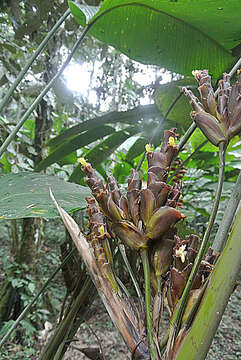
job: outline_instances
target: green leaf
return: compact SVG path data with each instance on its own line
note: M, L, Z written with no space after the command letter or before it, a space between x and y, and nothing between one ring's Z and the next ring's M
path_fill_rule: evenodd
M11 170L11 164L9 163L7 158L5 154L4 154L0 160L0 168L2 167L6 172L10 172Z
M39 171L44 169L50 165L59 161L76 150L89 144L97 140L98 139L115 132L115 128L105 125L100 127L88 130L75 137L70 136L68 140L62 144L57 147L49 156L40 162L37 166L35 170Z
M132 1L128 0L105 0L96 16L90 21L95 24L89 29L91 34L102 41L112 45L131 58L143 63L159 65L171 71L190 76L192 69L199 69L208 68L213 77L218 77L235 61L235 57L231 55L231 49L237 46L240 41L236 34L240 34L240 0L231 0L220 5L220 1L198 0L181 1L155 0ZM74 16L78 23L85 25L82 14L75 12Z
M100 8L100 6L93 6L76 4L71 1L69 1L69 7L74 17L79 19L82 25L85 26L94 16L98 11Z
M121 162L117 163L116 164L112 172L113 175L119 184L126 184L127 180L127 177L129 177L131 172L132 166L128 163L122 160Z
M68 213L78 209L85 207L85 197L89 195L89 189L82 186L74 184L68 183L56 177L36 173L26 172L20 172L22 173L14 174L0 175L0 218L7 219L14 219L26 217L36 217L55 218L59 216L49 195L49 189L50 187L61 205Z
M134 135L141 130L137 127L129 127L124 130L120 130L111 135L85 154L86 161L91 163L91 165L95 168L103 162L107 158L112 155L115 150L130 137ZM72 174L69 179L69 181L78 183L84 176L84 174L81 170L81 165L79 164L74 170Z
M33 333L37 331L35 327L28 321L24 320L21 320L20 323L25 330L28 334L29 336L33 334Z
M0 331L0 335L1 337L5 335L12 326L15 321L14 320L10 320L4 324Z
M31 293L34 293L35 288L35 284L32 282L31 281L28 285L28 288Z
M183 200L183 204L186 206L188 206L188 207L193 209L194 210L198 213L208 218L209 217L209 213L203 208L198 208L192 205L190 202L186 201Z
M78 158L77 157L77 153L76 151L72 153L66 156L65 156L59 160L58 159L58 164L61 166L69 164L75 164Z
M106 124L114 124L119 122L123 124L134 124L138 122L142 119L143 121L146 120L154 118L152 117L160 116L160 112L154 103L150 105L139 106L133 109L127 111L117 112L118 111L111 112L99 117L89 120L83 122L66 130L62 133L49 141L48 146L55 147L61 144L67 140L69 141L71 137L75 136L85 131L98 128Z
M181 79L167 83L162 85L156 90L155 95L155 102L162 114L165 114L169 109L171 105L175 100L178 96L182 90L182 87L192 88L193 93L197 96L200 94L197 90L197 82L194 78L190 78L186 77L188 78ZM188 101L185 96L182 96L176 103L172 110L169 113L167 118L172 124L173 127L173 123L181 125L186 128L190 125L192 121L190 117L191 107Z
M141 154L145 151L145 146L148 142L147 138L145 137L139 137L135 142L129 149L126 155L126 159L129 161L131 161L135 158Z

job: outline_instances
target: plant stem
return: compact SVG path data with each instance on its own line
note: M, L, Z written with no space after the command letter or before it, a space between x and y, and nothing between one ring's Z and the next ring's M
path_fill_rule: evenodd
M34 61L46 45L51 38L56 32L61 25L70 14L70 10L68 9L62 16L49 32L40 44L34 53L20 72L12 85L3 99L0 104L0 112L2 111L5 105L6 105L12 94L19 84L28 70L31 66Z
M237 181L234 187L226 208L223 215L222 221L219 227L212 245L214 252L221 252L225 244L228 234L230 228L234 218L237 209L241 200L241 170L240 172Z
M218 185L216 191L215 198L212 210L210 216L206 231L199 250L197 255L191 272L184 290L181 299L179 300L177 309L173 317L171 325L175 328L175 336L177 336L180 326L182 318L185 308L188 296L192 286L200 264L205 252L206 247L208 243L213 225L215 220L221 196L222 188L224 179L225 157L226 144L220 142L219 149L219 172Z
M239 60L238 60L230 71L229 74L231 76L238 70L241 65L241 58L240 56Z
M141 251L141 255L143 266L144 271L145 289L145 298L146 312L147 330L150 349L151 360L158 360L158 356L156 346L155 346L152 334L153 328L151 316L151 297L150 276L150 268L148 256L148 250L146 249L142 249Z
M182 151L181 150L187 142L195 130L197 126L196 123L193 122L190 126L186 132L180 140L179 144L178 145L178 152Z
M128 290L119 277L115 276L118 284L119 284L120 288L122 289L125 294L127 298L130 297L130 294ZM118 294L120 292L119 288L118 290Z
M174 178L175 176L179 171L180 170L181 170L183 166L185 166L192 157L204 146L208 143L208 140L207 139L202 143L189 155L187 159L186 158L168 179L167 178L167 183L172 180L173 176Z
M142 299L142 294L138 283L136 279L134 274L127 257L124 245L120 244L119 247L119 249L125 264L127 269L129 273L135 288L138 298Z
M73 254L75 250L75 248L73 248L63 261L54 272L48 279L42 287L37 294L32 300L25 308L7 332L0 342L0 350L2 346L9 337L13 331L18 325L22 319L26 316L32 306L37 300L39 297L44 291L55 276L59 271L66 263L71 257Z
M61 354L68 338L68 336L73 326L74 321L79 311L83 321L84 315L83 307L81 310L81 307L85 301L84 307L86 308L86 303L90 304L89 299L89 288L92 283L90 276L85 281L79 293L75 299L74 299L73 303L68 312L63 319L57 328L55 332L43 349L41 354L38 360L49 360L58 359L62 358Z

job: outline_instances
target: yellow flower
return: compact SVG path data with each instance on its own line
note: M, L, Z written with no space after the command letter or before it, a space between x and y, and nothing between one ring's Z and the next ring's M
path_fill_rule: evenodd
M177 249L175 253L176 257L180 257L180 258L183 264L185 261L185 257L187 253L187 251L185 251L186 245L182 245L179 249Z
M170 146L174 146L175 145L175 141L174 137L169 137L169 144Z
M147 153L150 152L152 152L152 149L150 144L146 144L145 148Z
M82 166L85 167L87 166L87 163L84 158L78 158L78 162L81 163Z
M192 75L196 78L200 77L201 71L202 70L193 70L192 73Z
M99 228L100 234L103 235L104 235L105 232L104 227L102 224Z

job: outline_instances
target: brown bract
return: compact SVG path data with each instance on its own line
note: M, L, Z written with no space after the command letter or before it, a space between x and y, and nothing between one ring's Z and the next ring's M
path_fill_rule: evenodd
M238 70L238 78L236 83L232 87L230 83L230 76L224 72L223 79L219 81L218 90L218 100L216 104L214 92L211 83L211 78L208 74L208 70L198 70L193 72L196 79L199 83L199 90L201 98L201 102L194 95L191 90L183 89L184 94L187 96L194 111L191 112L191 116L201 130L211 143L217 146L222 142L227 144L231 139L233 137L241 132L241 72Z
M178 200L180 196L181 187L181 183L174 185L173 190L170 185L166 184L167 178L171 163L177 152L177 146L175 145L176 129L172 129L165 131L162 146L160 152L155 152L148 148L147 157L148 164L147 183L147 188L142 189L142 184L139 173L133 168L128 182L128 187L126 195L122 194L118 184L113 175L108 176L106 187L104 186L102 181L98 179L96 173L90 164L83 162L83 170L87 176L86 182L92 191L93 195L97 201L101 210L107 221L109 229L112 235L128 246L135 250L146 248L154 241L161 241L162 236L180 220L185 217L175 208L178 204Z

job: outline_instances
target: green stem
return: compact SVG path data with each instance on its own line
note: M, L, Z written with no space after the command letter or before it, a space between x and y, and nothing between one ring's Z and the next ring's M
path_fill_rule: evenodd
M158 360L158 356L156 346L155 346L152 334L153 328L151 314L151 297L150 276L150 268L148 256L148 250L146 249L142 249L141 251L141 255L143 266L144 271L145 289L145 298L146 312L147 330L150 349L151 360Z
M188 162L202 147L208 143L208 140L206 140L200 144L188 157L189 158L186 158L176 170L171 175L167 180L167 182L171 181L174 176L175 178L175 176L179 171L180 170L181 170L183 166L185 166Z
M119 284L120 288L122 289L125 294L127 298L130 297L130 294L128 290L119 277L115 276L118 284ZM118 294L120 292L119 288L118 290Z
M1 338L0 345L0 349L9 337L13 331L18 325L22 319L26 316L32 306L37 300L41 294L42 294L49 284L53 279L59 271L66 263L71 257L75 250L75 248L74 247L68 255L67 255L63 261L54 272L48 279L43 286L32 300L25 308L13 324L2 339Z
M224 177L225 160L225 156L226 144L222 143L219 146L219 163L220 161L219 172L218 185L216 191L215 198L212 210L210 216L207 228L199 250L197 255L191 272L184 290L181 299L179 300L177 309L173 317L171 324L175 329L175 336L177 336L180 326L182 318L185 308L188 296L192 287L195 277L198 271L199 267L204 255L206 247L208 243L213 225L215 220L221 196L222 189Z
M61 322L53 335L42 351L41 356L40 354L39 360L53 360L58 352L58 357L56 356L57 359L60 359L59 355L61 354L68 338L68 336L73 326L74 321L78 313L80 314L81 318L84 317L85 312L81 308L84 302L90 304L91 303L88 298L89 296L89 288L92 282L89 276L85 281L78 295L74 300L72 305L67 313ZM85 309L88 305L84 305Z
M187 142L195 130L197 126L196 123L193 122L190 126L186 132L180 140L179 144L178 145L178 152L182 151L181 150Z
M20 72L12 85L3 99L0 104L0 112L2 111L5 105L6 105L12 94L19 84L28 70L30 68L34 61L46 45L50 39L56 32L61 25L70 14L70 10L68 9L48 33L44 39L40 44L34 53Z
M119 247L119 249L125 264L127 269L129 273L135 288L138 298L142 299L142 294L138 283L136 279L134 274L127 257L126 254L124 245L120 244Z
M232 68L228 74L231 76L229 77L232 77L236 71L240 68L241 64L241 56L239 59Z
M228 237L228 234L235 214L241 200L241 170L240 172L237 181L234 187L226 208L223 215L222 221L219 227L212 245L214 252L221 252L223 248Z

